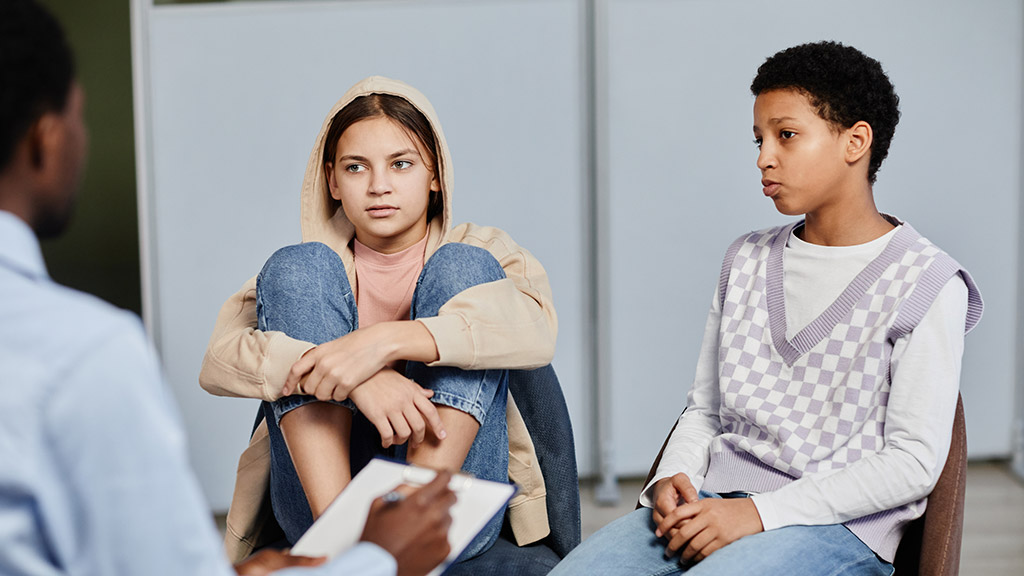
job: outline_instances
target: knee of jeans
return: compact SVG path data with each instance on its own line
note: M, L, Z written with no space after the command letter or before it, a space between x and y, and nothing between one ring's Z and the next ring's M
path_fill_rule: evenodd
M325 244L317 242L308 242L284 247L278 250L268 259L257 278L257 289L264 294L287 294L308 289L312 276L328 274L334 279L338 278L338 271L344 271L344 267L338 254Z
M506 277L503 269L496 259L485 249L460 243L449 243L440 247L426 262L418 283L413 305L413 310L416 317L435 316L439 308L452 297L470 287L502 279Z

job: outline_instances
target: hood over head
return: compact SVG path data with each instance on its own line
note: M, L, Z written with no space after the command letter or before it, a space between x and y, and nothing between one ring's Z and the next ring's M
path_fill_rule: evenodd
M431 253L441 244L451 228L451 193L454 181L450 153L436 111L424 95L414 88L400 81L379 76L371 76L353 85L332 108L325 119L311 151L304 178L301 193L301 225L303 242L322 242L341 254L346 252L355 232L354 227L340 206L331 198L325 173L323 156L326 136L334 117L339 111L358 97L373 94L386 94L400 97L409 102L425 116L433 130L437 148L437 164L434 168L441 187L442 209L428 224L428 235L427 254Z

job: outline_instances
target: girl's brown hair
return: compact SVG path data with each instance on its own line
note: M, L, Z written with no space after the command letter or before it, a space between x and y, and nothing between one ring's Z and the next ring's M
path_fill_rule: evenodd
M346 129L360 120L382 117L389 118L403 127L416 138L426 151L428 158L424 159L440 182L440 169L435 135L428 120L418 109L405 99L394 95L375 93L358 97L338 111L332 120L326 136L323 158L325 172L329 162L333 165L339 140ZM430 196L427 213L428 222L441 213L443 206L443 196L441 191L430 191ZM340 208L340 203L332 197L328 199L334 209Z

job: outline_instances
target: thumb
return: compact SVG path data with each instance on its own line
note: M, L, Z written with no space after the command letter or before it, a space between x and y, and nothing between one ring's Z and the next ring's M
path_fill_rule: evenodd
M687 503L697 502L699 500L699 496L698 491L691 485L693 484L689 484L682 490L681 494L684 501Z
M686 503L691 503L699 500L699 496L697 491L692 484L688 476L682 473L680 473L673 477L672 482L674 488Z

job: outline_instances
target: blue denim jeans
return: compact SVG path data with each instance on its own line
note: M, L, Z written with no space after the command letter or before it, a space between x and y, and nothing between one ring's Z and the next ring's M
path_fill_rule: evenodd
M687 566L681 565L679 556L665 557L666 540L655 536L651 509L641 508L610 523L585 540L551 571L549 576L578 575L637 575L660 576L684 574L688 576L743 576L754 574L761 576L892 576L893 566L880 559L850 531L841 525L809 526L791 526L759 533L742 538L716 551L700 562ZM701 491L700 498L720 498L720 495Z
M272 255L257 278L257 306L258 328L265 331L282 331L293 338L319 344L341 337L358 328L358 311L343 263L333 250L321 243L304 243L283 248ZM508 441L505 415L508 391L508 370L465 370L449 367L431 367L412 361L406 363L406 375L423 387L434 390L433 403L455 408L471 415L481 424L461 470L480 478L502 482L508 481ZM470 287L504 278L504 270L487 250L463 244L451 243L442 246L426 262L417 282L411 306L411 319L436 316L441 306L457 294ZM267 417L271 444L271 501L275 516L289 541L294 544L313 522L309 507L278 426L281 416L291 409L317 400L314 396L292 395L271 403L272 417ZM351 440L352 474L356 474L377 453L405 459L407 446L399 445L390 453L382 449L376 429L347 400L337 403L355 412ZM498 536L504 512L502 508L461 556L467 558L486 550Z

